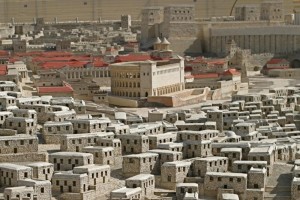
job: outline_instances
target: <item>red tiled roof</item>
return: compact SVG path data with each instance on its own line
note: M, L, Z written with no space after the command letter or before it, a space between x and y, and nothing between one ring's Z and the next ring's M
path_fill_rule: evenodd
M37 90L39 94L44 93L72 93L74 91L72 87L69 85L64 85L66 86L61 86L45 87L38 87Z
M41 56L46 57L59 57L68 56L72 56L73 54L69 52L52 51L48 51L50 52L43 52L42 51Z
M60 69L67 66L70 67L83 67L86 62L82 62L76 61L74 62L47 62L40 64L41 68L46 69Z
M204 63L208 65L223 65L227 62L223 59L206 59L203 57L198 57L190 62L195 63Z
M7 66L5 65L0 65L0 75L6 75L7 73Z
M77 61L90 61L92 57L88 56L82 55L84 56L61 56L51 57L47 57L39 56L32 59L33 62L60 62L64 61L62 62Z
M224 60L214 60L212 61L208 61L208 64L215 65L223 65L227 62Z
M115 62L127 62L138 61L142 61L151 60L151 59L150 55L138 55L132 54L130 55L122 55L116 56Z
M9 62L12 63L16 63L14 62L19 61L22 60L18 57L11 57L13 58L9 58Z
M1 57L5 56L9 56L9 52L8 51L0 50L0 55Z
M204 74L198 74L185 76L185 78L189 78L200 79L205 79L214 78L218 78L219 76L219 74L215 73L208 73Z
M185 69L183 70L188 71L192 71L192 67L190 66L185 66Z
M93 63L94 67L105 67L109 65L103 61L99 60L100 61L94 61Z
M226 75L224 76L229 75L240 75L240 71L239 73L236 69L230 69L226 70L224 73L223 71L223 75Z
M0 75L6 75L8 73L5 71L0 71Z
M274 58L270 60L266 63L269 64L277 64L282 63L289 64L289 62L285 59L278 59Z
M40 67L44 69L60 69L64 67L79 68L81 68L90 63L92 62L89 61L71 61L67 62L45 62L40 64ZM94 62L92 64L95 66L93 67L105 67L109 65L102 60L100 59L94 59Z
M36 52L21 52L13 54L16 56L23 57L37 56L40 56L43 52L38 51Z

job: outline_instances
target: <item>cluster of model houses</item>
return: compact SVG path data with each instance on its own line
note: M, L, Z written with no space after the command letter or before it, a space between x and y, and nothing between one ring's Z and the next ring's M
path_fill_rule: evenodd
M87 114L88 107L84 101L78 101L69 96L65 98L48 96L25 98L20 96L20 92L4 91L0 93L0 136L0 184L4 189L0 196L4 200L24 199L28 200L41 199L50 200L53 196L63 199L101 199L103 194L109 192L107 197L113 200L122 199L150 199L156 195L155 188L167 189L178 200L208 197L223 199L263 199L267 177L272 176L273 164L277 162L295 162L294 178L291 184L291 196L296 199L300 194L300 166L297 142L300 135L300 97L299 87L271 89L267 94L234 95L231 102L201 105L197 111L186 110L170 112L165 114L156 109L150 111L146 119L131 114L115 111L112 117L107 117L103 114ZM122 175L126 182L118 188L111 189L111 170L122 168ZM59 144L60 150L48 152L39 150L39 144Z

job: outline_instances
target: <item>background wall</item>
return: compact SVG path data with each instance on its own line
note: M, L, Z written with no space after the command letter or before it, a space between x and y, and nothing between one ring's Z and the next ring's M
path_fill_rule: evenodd
M235 0L0 0L0 23L11 22L11 18L14 17L16 22L32 22L33 18L44 17L46 21L54 21L55 16L60 21L66 21L73 20L77 17L81 20L98 20L100 16L104 20L113 20L120 19L120 14L128 14L132 15L132 19L136 20L141 18L141 8L148 6L164 6L172 4L194 4L196 9L196 18L199 18L215 16L229 16L231 8ZM289 0L283 0L284 2L286 13L292 12L293 1ZM239 0L238 4L250 3L252 4L261 2L263 0Z

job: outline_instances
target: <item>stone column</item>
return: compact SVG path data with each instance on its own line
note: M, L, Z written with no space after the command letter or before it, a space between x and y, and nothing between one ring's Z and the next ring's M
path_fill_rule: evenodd
M239 42L240 48L245 49L245 42L244 37L245 36L241 35L239 37Z
M248 35L244 35L245 45L245 49L250 49L250 36Z
M216 49L213 49L213 52L218 54L219 53L220 53L221 46L222 42L222 40L221 36L217 36L216 39Z
M276 51L276 39L275 35L270 35L270 51L271 53L275 53Z
M226 49L226 36L222 36L224 37L221 37L221 42L220 51L218 51L222 54L223 53L225 53Z
M280 35L276 35L276 53L282 53L283 51L282 41L280 40L282 40L282 36Z
M250 48L253 53L256 53L255 48L255 38L254 37L256 36L253 35L248 36L250 37L249 40L249 44Z
M259 35L254 35L254 42L255 46L254 49L255 47L255 52L258 53L260 53L260 50L259 45L260 47Z
M264 42L265 36L264 35L260 35L259 38L259 49L260 53L264 53L265 51L265 40Z

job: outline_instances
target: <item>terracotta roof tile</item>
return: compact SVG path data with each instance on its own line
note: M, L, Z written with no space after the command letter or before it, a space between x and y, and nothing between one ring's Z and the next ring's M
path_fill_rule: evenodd
M240 75L240 71L239 73L236 69L230 69L226 70L224 73L223 71L223 75L226 75L224 76L229 75Z
M266 63L269 64L279 64L280 63L289 64L289 62L285 59L280 59L274 58L270 60Z
M136 55L132 54L130 55L122 55L116 56L115 62L127 62L138 61L142 61L151 60L151 59L150 55Z

